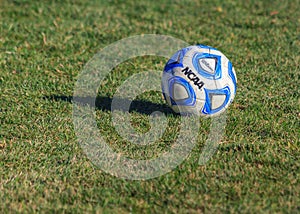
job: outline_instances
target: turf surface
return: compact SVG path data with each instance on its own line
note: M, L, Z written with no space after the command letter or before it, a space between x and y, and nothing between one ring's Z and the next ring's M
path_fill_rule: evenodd
M0 0L0 180L0 212L86 212L91 211L100 213L153 212L195 213L204 212L238 212L249 213L300 212L300 133L299 81L300 61L300 0L231 1L143 1L90 1L84 0L58 1ZM77 76L87 61L97 52L111 43L123 38L146 33L170 35L192 44L202 43L218 48L231 59L236 70L238 79L237 95L234 102L229 108L226 135L216 153L207 165L199 166L196 162L204 140L200 138L197 146L186 161L173 171L161 177L146 181L128 181L116 178L99 170L90 162L77 144L72 121L72 95ZM133 74L146 69L163 69L165 59L154 57L137 57L118 66L100 87L99 99L108 104L97 108L98 128L107 136L115 150L124 150L130 156L134 156L135 148L122 141L114 132L110 118L109 103L117 86ZM133 111L133 126L143 133L150 128L146 113ZM147 93L138 98L141 106L150 103L163 106L164 102L159 93ZM144 152L140 150L137 156L152 157L161 152L169 141L165 139ZM176 124L177 117L169 113L168 118ZM176 134L176 129L169 128L170 136ZM200 131L206 133L207 123Z

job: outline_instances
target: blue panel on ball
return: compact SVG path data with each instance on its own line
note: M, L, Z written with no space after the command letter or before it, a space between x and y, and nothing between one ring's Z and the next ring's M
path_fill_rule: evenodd
M212 79L216 80L221 78L222 77L221 62L221 56L207 53L196 53L193 57L192 62L194 66L197 70L199 74L208 79ZM201 59L205 59L206 58L214 59L216 60L216 64L215 71L214 73L210 73L202 69L199 64L199 60Z
M237 83L235 74L233 72L232 64L229 60L228 65L228 69L229 75L231 78L233 82L234 86L234 95L236 93Z
M171 104L174 105L188 106L192 106L195 104L196 100L196 95L192 87L189 83L188 81L181 77L175 76L169 80L169 89ZM173 89L175 84L179 84L184 87L188 95L188 98L174 101L175 94L174 96L174 90Z
M170 59L167 63L164 69L165 72L167 72L176 67L183 67L182 61L183 63L183 58L188 50L190 50L190 48L188 47L186 48L184 48L176 52Z
M230 95L230 88L227 86L221 89L212 90L204 89L205 91L206 97L206 101L204 107L202 111L205 114L212 114L216 113L225 107L229 101ZM225 97L224 103L220 106L218 108L214 109L211 108L212 104L212 100L211 99L212 95L225 95L226 99Z
M201 48L212 49L213 50L217 50L217 49L210 46L205 45L201 44L196 45Z
M173 68L177 67L181 67L182 69L183 65L182 63L174 62L168 63L170 62L168 62L165 67L164 70L166 72L171 72Z

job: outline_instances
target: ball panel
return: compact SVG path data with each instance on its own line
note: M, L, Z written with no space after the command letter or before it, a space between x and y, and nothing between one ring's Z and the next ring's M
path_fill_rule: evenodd
M214 110L218 109L218 108L222 107L226 100L226 95L224 94L210 94L211 105L211 109Z
M170 98L172 106L175 105L180 105L193 106L195 103L196 99L196 95L193 88L191 86L188 81L181 77L175 76L173 76L173 77L169 79L168 86L170 94ZM186 94L186 98L182 98L185 96Z
M222 76L221 62L221 58L220 56L207 53L197 53L193 56L192 63L193 65L199 74L204 77L208 79L212 79L216 80L221 78ZM213 62L214 60L214 64L213 67L211 67L209 62Z
M206 99L205 105L203 111L201 111L205 114L214 114L220 111L228 105L230 100L230 88L227 86L221 89L217 89L213 90L205 89Z
M198 64L201 70L202 70L211 75L215 75L216 70L217 60L216 58L203 58L198 60Z

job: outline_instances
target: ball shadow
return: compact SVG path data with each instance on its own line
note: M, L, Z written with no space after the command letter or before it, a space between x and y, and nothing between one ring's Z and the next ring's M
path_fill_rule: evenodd
M77 97L62 95L50 95L48 96L44 96L43 98L48 100L61 101L72 103L75 101L80 105L88 105L92 107L93 107L94 105L97 110L108 111L112 111L111 108L111 104L113 99L107 96L97 96L96 100L92 97ZM150 101L144 100L133 100L130 105L129 113L130 112L136 112L141 114L150 115L154 112L157 111L161 112L167 115L173 115L175 116L179 114L177 114L167 105L166 104L154 103ZM117 101L117 103L126 103L131 101L125 98L114 98L114 101ZM114 108L114 110L118 110L122 111L123 109Z

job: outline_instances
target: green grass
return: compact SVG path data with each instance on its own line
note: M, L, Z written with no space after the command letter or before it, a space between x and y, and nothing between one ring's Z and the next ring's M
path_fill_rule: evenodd
M144 1L89 1L85 0L57 1L1 0L0 5L0 184L0 212L95 212L102 213L149 212L197 213L201 212L286 213L300 213L300 133L299 73L300 69L300 0L274 1L232 1ZM72 121L72 105L71 100L77 76L87 61L102 48L122 38L145 33L170 35L192 44L201 43L216 47L230 58L236 70L238 79L237 97L229 109L226 135L216 153L207 165L199 166L197 162L204 140L199 137L197 146L186 161L166 175L148 181L128 181L114 177L99 170L90 162L77 144ZM111 126L110 111L106 108L97 108L97 122L101 132L107 135L113 148L138 158L159 155L169 144L168 140L175 136L178 118L171 114L167 116L175 128L169 127L170 138L157 143L147 150L140 151L122 141ZM100 88L99 96L110 99L119 85L130 76L143 70L163 69L165 59L154 57L139 57L123 63L116 68ZM147 131L149 127L147 116L138 112L133 112L136 129L142 132ZM141 94L140 100L163 105L163 101L158 93ZM200 131L205 133L206 124Z

